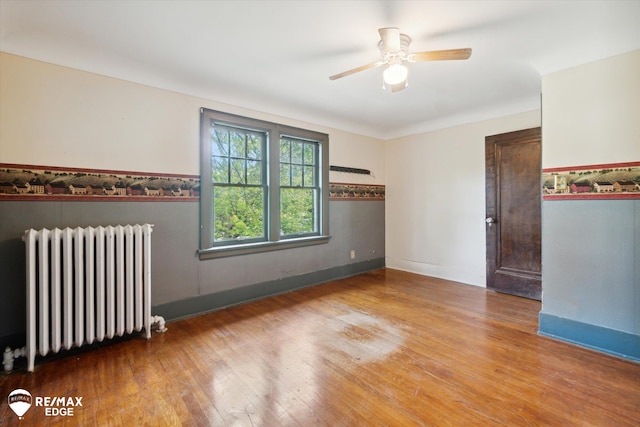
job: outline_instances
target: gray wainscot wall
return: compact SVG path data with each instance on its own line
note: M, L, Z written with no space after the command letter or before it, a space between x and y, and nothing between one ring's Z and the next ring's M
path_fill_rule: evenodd
M640 361L640 200L568 200L564 201L544 201L543 206L543 302L539 325L540 333L625 358Z

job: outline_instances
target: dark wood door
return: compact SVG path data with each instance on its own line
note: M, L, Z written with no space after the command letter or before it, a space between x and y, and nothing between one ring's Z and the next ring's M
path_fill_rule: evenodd
M486 198L487 288L502 292L539 300L541 299L541 128L530 129L485 137L486 173Z

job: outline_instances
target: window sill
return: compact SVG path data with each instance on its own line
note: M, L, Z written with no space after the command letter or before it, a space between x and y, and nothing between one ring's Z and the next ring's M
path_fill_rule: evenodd
M234 256L245 255L280 250L315 245L328 243L332 236L315 236L306 238L290 239L273 242L263 242L240 245L227 246L203 249L199 250L198 253L200 260L213 259Z

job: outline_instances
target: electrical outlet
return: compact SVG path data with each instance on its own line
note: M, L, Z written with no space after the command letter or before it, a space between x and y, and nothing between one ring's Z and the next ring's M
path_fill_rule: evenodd
M355 250L351 250L350 254L350 258L353 259L355 259L356 255L356 254Z

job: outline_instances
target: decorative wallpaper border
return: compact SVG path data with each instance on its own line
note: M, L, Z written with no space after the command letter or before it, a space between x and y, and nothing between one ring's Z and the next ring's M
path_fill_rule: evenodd
M200 183L198 175L183 175L92 169L0 163L0 200L33 201L188 201L199 201ZM385 185L330 183L330 200L385 200Z
M198 201L200 188L199 176L102 170L61 167L38 166L0 163L0 200L100 201Z
M385 185L361 184L335 183L330 183L330 200L334 201L345 200L374 200L385 201Z
M640 199L640 162L604 164L543 169L542 177L543 183L543 200L550 200L626 199Z

